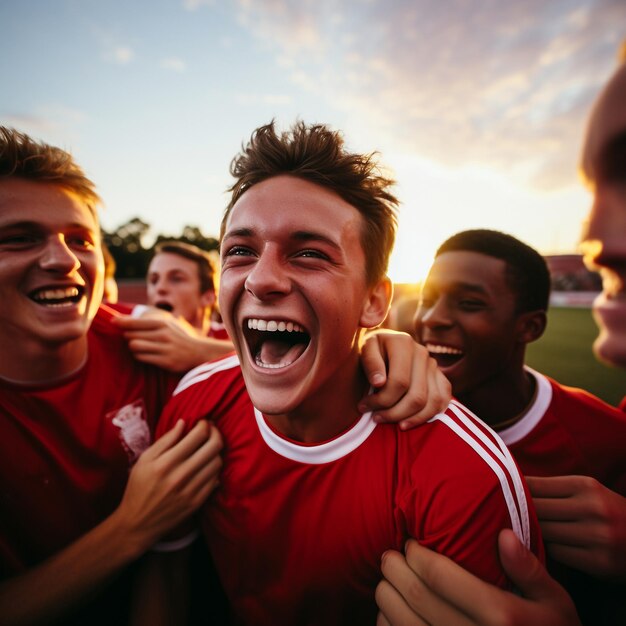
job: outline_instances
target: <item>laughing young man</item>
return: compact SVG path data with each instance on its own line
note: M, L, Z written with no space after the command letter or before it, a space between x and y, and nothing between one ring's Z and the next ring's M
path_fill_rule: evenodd
M222 224L220 309L238 355L194 369L181 382L159 425L163 432L181 416L191 424L203 418L215 420L225 440L224 468L219 488L202 513L205 533L237 624L373 624L376 619L375 591L381 554L388 548L399 548L410 535L445 554L485 580L504 588L509 584L497 560L496 538L501 528L513 528L525 544L541 553L534 513L528 507L524 486L506 448L493 433L455 402L427 426L407 432L377 423L354 408L368 386L357 357L362 330L379 325L387 314L392 288L385 273L395 234L397 201L390 191L391 181L380 174L373 156L348 153L339 134L323 127L296 123L289 132L277 133L272 123L257 130L230 168L236 180Z
M623 587L597 577L594 562L586 562L598 548L590 536L588 547L579 542L580 557L572 563L573 552L566 544L573 539L573 517L569 521L568 539L559 535L555 526L555 516L542 499L553 483L552 479L539 477L571 477L572 488L583 489L586 481L593 480L622 497L626 496L626 415L583 390L563 386L524 365L527 344L538 339L545 329L550 287L550 275L544 259L537 251L510 235L496 231L480 229L456 233L440 246L423 287L415 321L415 338L429 349L452 384L453 395L483 418L505 441L528 480L543 524L548 555L555 554L548 566L575 599L583 623L596 624L610 623L623 602Z
M219 468L220 435L201 424L183 439L181 423L149 449L154 424L177 379L135 360L120 329L113 324L114 312L101 304L104 270L97 213L99 198L93 185L69 154L11 129L0 127L0 452L0 621L3 625L33 623L125 624L129 617L133 569L128 569L159 537L200 505L214 486ZM436 365L422 353L401 349L401 343L374 338L366 360L370 372L383 374L386 349L403 352L390 360L389 382L397 380L374 400L379 409L401 399L391 412L431 412L447 392L447 383L440 383ZM406 369L400 380L391 370ZM424 374L417 385L413 375Z
M111 325L112 312L99 307L103 292L104 268L96 209L99 199L91 182L66 152L0 126L0 454L0 623L124 624L128 618L133 563L165 532L198 506L214 486L219 463L219 437L199 428L181 441L182 425L149 449L155 421L177 381L134 360L120 331Z

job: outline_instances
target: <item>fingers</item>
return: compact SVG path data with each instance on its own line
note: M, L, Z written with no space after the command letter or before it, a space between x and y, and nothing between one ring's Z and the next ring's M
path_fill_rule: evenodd
M593 478L582 476L566 476L538 477L528 476L525 477L533 498L566 498L574 495L581 490L589 487L596 482Z
M400 428L406 429L418 426L446 408L451 398L451 387L449 382L437 367L436 363L425 351L422 346L415 345L417 349L413 355L412 365L410 369L403 372L392 370L390 365L389 381L383 390L367 399L376 411L375 420L381 422L400 422ZM386 408L394 401L396 405ZM401 393L405 394L394 400Z
M183 459L180 465L177 469L178 477L181 481L187 481L190 485L194 484L195 476L200 472L205 471L208 465L216 459L220 467L221 465L221 459L219 455L223 445L221 435L216 427L211 426L210 435L208 439L202 443L202 440L192 440L188 443L184 438L177 446L176 452L181 454ZM188 449L195 443L201 443L197 448L187 455L183 450L184 447Z
M391 626L391 622L388 621L385 616L382 612L379 612L377 616L376 626Z
M542 597L545 585L551 582L551 578L543 566L533 554L522 545L513 531L509 529L501 530L498 540L499 552L502 565L506 573L517 588L521 591L523 596L530 599Z
M398 588L413 608L419 607L419 614L427 623L457 626L467 626L471 624L483 624L498 623L491 620L491 614L498 602L502 602L502 597L505 592L483 581L444 556L421 546L413 539L407 542L406 555L407 563L417 576L412 589L404 591L405 587Z
M362 399L358 406L361 412L373 411L375 422L400 422L400 427L405 429L421 424L445 409L451 398L451 386L425 348L414 341L409 334L390 331L380 331L368 336L362 351L362 365L371 384L378 388L378 392ZM386 381L382 387L376 381L384 381L382 374L387 366L388 370Z
M208 444L204 450L210 449L212 451L221 449L222 444L221 437L218 430L205 420L199 420L194 426L182 439L172 446L161 455L163 461L171 466L179 466L183 461L188 459L193 460L194 453Z
M428 395L426 405L412 417L402 420L399 425L402 430L410 429L423 423L437 414L445 411L452 398L452 392L451 385L447 378L442 374L434 360L430 359L428 366Z
M525 600L516 597L515 604L519 607L517 615L528 616L524 623L529 623L529 619L532 614L534 623L539 624L562 625L575 626L580 624L574 604L565 590L550 576L545 568L532 553L523 546L510 528L501 531L498 540L499 550L501 562L505 571L520 593Z
M174 426L148 448L145 451L140 458L140 462L143 458L144 462L158 457L174 445L182 436L185 429L185 425L183 419L178 419Z
M556 522L565 522L575 520L584 516L586 510L585 503L573 498L533 498L534 505L543 530L544 523L549 521Z
M385 360L386 356L376 334L372 332L366 339L361 351L361 365L370 385L376 388L382 387L387 380L386 369L387 369ZM371 409L366 408L363 412Z
M149 338L149 339L137 337L127 338L129 347L136 357L141 354L145 355L162 353L164 349L163 341L159 341L157 337Z
M377 626L428 626L428 624L416 613L411 609L402 596L388 581L384 580L378 584L375 594L375 598L380 611L377 620Z
M543 538L545 543L555 543L572 546L600 546L605 542L606 534L602 523L596 520L573 517L561 522L539 520Z

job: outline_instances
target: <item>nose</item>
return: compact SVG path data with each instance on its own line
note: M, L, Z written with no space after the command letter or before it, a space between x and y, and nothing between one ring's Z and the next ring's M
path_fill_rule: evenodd
M80 262L78 258L67 244L62 234L55 234L47 239L44 249L40 258L40 265L44 270L61 273L68 274L80 267Z
M597 270L603 267L610 267L618 264L622 265L626 264L626 198L619 190L607 189L597 189L589 216L583 228L581 248L588 268Z
M160 276L154 284L154 286L155 290L158 295L164 295L168 292L167 286L167 282L165 278Z
M452 325L452 319L450 315L449 309L446 305L443 298L438 298L427 306L419 303L414 320L415 335L419 336L420 328L425 327L431 329L435 329L448 327Z
M278 297L288 294L291 289L291 281L289 277L286 265L287 261L282 260L277 252L270 249L261 252L255 263L251 267L245 281L245 289L257 299L262 300Z

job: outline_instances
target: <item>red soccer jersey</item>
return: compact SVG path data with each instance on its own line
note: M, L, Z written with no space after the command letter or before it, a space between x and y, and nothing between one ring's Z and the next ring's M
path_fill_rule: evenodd
M121 332L108 321L114 313L103 306L99 310L88 334L88 361L79 371L60 382L47 385L21 385L0 381L0 494L2 514L0 518L0 559L1 577L5 578L37 564L66 546L107 517L119 505L132 463L150 443L155 422L177 381L157 369L134 361Z
M536 378L537 392L535 400L521 421L498 433L511 451L524 474L538 476L579 475L591 476L614 491L626 496L626 415L618 409L607 404L584 390L563 386L539 373L526 368Z
M593 477L612 490L626 497L626 414L583 390L564 386L528 368L526 369L536 378L537 392L535 400L521 421L499 433L512 452L523 473L530 476L584 475ZM566 588L574 599L583 623L597 625L623 623L626 618L626 603L623 585L591 577L555 562L548 561L549 570Z
M218 491L211 497L203 513L204 531L237 622L252 625L322 625L375 623L374 589L380 578L380 557L387 548L401 549L407 537L416 537L422 544L443 553L486 580L504 587L508 585L497 558L496 536L501 528L513 527L525 543L541 554L536 517L528 509L525 491L510 455L497 436L456 402L424 427L404 433L392 425L376 425L369 414L362 416L350 429L330 441L307 446L281 437L251 405L236 356L203 365L186 375L164 412L157 431L162 434L181 417L191 423L208 416L216 421L225 441L224 466Z

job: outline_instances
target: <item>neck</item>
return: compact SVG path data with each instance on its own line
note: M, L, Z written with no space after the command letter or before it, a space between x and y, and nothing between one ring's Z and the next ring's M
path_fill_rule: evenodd
M0 352L5 357L0 364L0 378L10 382L21 384L39 384L50 383L62 380L80 369L86 361L88 355L86 336L71 342L66 342L60 346L54 345L28 344L28 342L14 342L18 349L16 350L11 347L0 346Z
M497 431L510 427L521 419L526 413L534 401L536 392L536 382L533 376L521 368L518 375L512 376L510 374L476 388L465 394L459 394L458 399L479 417Z
M368 389L368 383L359 365L357 361L352 368L345 367L334 375L305 402L282 415L265 415L267 422L277 431L284 436L295 441L308 444L318 443L332 439L349 429L361 416L356 407L358 402Z

